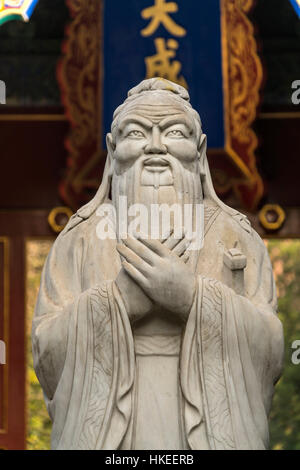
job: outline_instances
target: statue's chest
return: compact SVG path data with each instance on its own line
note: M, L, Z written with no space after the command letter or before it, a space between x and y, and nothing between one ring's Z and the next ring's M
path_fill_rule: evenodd
M111 280L115 280L121 268L121 262L120 257L116 249L116 241L108 239L106 240L99 240L96 234L96 229L95 233L91 234L91 238L86 244L83 250L81 276L82 288L84 290L97 285L105 281Z

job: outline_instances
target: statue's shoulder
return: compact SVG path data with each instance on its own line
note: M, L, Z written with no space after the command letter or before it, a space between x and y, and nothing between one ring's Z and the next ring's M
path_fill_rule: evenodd
M90 226L94 225L98 219L98 217L95 210L86 216L82 210L82 208L72 215L64 229L60 235L63 237L71 233L76 236L81 234L88 230Z
M244 232L252 236L253 232L255 232L253 228L252 227L251 223L247 216L236 210L232 209L230 209L230 213L227 214L236 226Z
M224 225L229 229L241 230L247 234L252 235L253 231L254 231L249 220L247 216L235 209L231 208L223 203L218 204L214 201L207 198L204 202L204 215L206 224L210 219L217 219L218 223Z
M264 242L260 236L252 226L250 221L247 216L243 214L237 210L225 206L225 209L222 208L220 214L218 218L218 223L221 228L222 226L222 232L227 233L232 232L236 239L240 241L243 246L251 251L259 249L265 252L266 248Z
M77 212L72 215L67 224L61 233L59 234L54 243L51 251L56 254L59 258L66 255L68 256L72 256L71 253L75 253L77 247L81 248L90 242L91 238L94 238L96 233L96 219L98 219L94 213L89 216L90 217L85 218L81 217Z

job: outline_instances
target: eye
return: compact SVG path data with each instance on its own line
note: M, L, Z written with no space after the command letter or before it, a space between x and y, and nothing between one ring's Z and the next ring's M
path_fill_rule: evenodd
M134 131L130 131L127 135L127 137L140 138L144 138L145 136L142 131L136 130L132 130Z
M169 131L166 135L167 137L171 137L180 138L184 137L184 136L183 132L177 129L176 129Z

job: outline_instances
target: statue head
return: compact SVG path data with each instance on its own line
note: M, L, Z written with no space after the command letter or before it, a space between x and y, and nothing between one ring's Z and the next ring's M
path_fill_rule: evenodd
M230 215L236 215L235 211L224 204L217 196L213 187L206 154L206 136L202 131L201 120L196 110L190 105L188 91L180 85L161 78L153 78L144 81L129 91L127 99L115 111L111 128L106 140L108 155L101 185L93 199L79 210L66 227L66 231L75 226L81 221L90 217L111 195L113 204L117 205L118 196L127 195L129 204L138 202L146 204L157 203L201 203L204 198L212 201Z
M153 78L143 81L137 86L129 91L127 99L115 111L111 128L111 133L107 135L107 149L115 161L115 169L118 173L132 165L140 157L148 159L147 155L157 156L161 155L161 159L176 158L186 167L192 168L200 158L200 152L206 142L206 137L202 132L200 116L192 107L189 101L189 95L186 89L181 86L161 78Z
M206 144L206 136L202 133L200 117L190 104L188 92L182 87L169 81L159 78L153 78L142 82L136 87L129 91L128 97L122 105L117 108L114 114L111 133L107 135L107 146L112 165L112 192L113 202L117 205L116 199L121 195L129 197L129 204L139 203L150 204L155 202L162 203L193 203L202 201L202 194L200 174L200 165L202 152Z

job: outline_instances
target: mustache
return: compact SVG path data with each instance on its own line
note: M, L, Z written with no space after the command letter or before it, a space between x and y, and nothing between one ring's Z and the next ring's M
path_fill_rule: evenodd
M138 174L146 167L169 167L172 172L181 171L183 172L186 171L193 173L190 169L186 168L180 160L168 154L154 154L150 154L141 156L134 161L126 167L122 168L122 170L114 172L117 177L121 177L123 175L128 174L133 171Z

